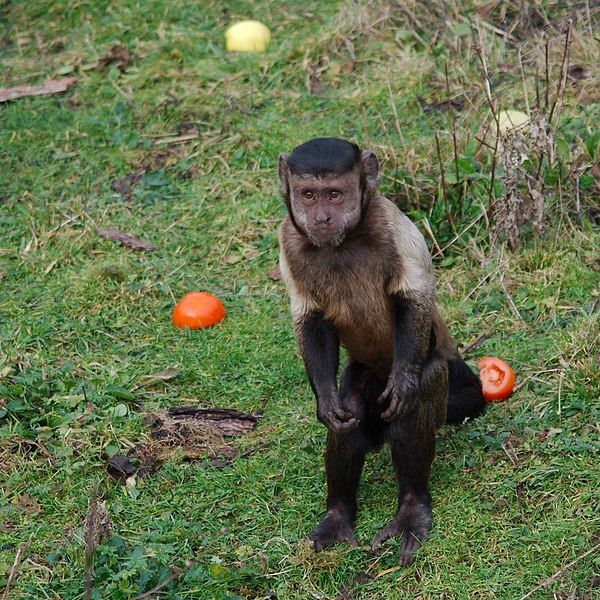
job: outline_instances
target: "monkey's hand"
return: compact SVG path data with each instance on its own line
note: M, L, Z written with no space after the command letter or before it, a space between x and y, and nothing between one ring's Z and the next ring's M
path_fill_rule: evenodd
M397 372L392 372L387 385L385 389L378 399L379 404L389 401L389 405L385 411L381 414L381 418L388 422L396 421L402 419L415 409L418 403L420 385L418 372L412 369L404 369Z
M337 391L325 397L319 398L317 402L317 419L330 431L334 433L345 433L351 431L357 427L358 421L352 414L343 408Z

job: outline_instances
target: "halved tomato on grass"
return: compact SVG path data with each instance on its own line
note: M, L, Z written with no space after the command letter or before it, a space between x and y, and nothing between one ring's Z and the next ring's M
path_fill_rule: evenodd
M479 376L482 384L484 398L488 403L502 401L509 397L514 388L515 382L515 374L512 368L504 361L495 357L485 357L478 361L478 366L480 370Z

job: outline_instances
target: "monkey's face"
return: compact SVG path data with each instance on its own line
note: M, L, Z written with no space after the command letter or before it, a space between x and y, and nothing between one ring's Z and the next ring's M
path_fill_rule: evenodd
M336 246L342 243L348 231L352 229L359 223L361 216L361 196L360 173L357 168L345 174L320 177L310 175L292 175L290 185L292 211L297 224L316 246L332 245Z

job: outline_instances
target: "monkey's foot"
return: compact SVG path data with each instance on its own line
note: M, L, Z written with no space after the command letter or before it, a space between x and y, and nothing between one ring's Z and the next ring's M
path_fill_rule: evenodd
M352 548L358 546L354 533L352 519L348 516L335 509L330 509L316 528L308 535L308 539L313 541L313 546L315 551L320 551L343 541L348 542Z
M415 559L415 554L419 548L422 542L426 541L431 524L430 508L424 506L421 513L417 515L413 513L412 515L403 514L401 511L383 528L373 541L372 547L375 551L385 540L395 537L401 539L399 562L401 566L407 566L413 563Z

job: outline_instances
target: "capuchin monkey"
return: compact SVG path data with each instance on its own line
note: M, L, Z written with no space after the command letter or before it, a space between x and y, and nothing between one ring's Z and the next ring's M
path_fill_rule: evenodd
M436 305L433 265L425 240L414 224L394 204L377 192L379 164L374 152L360 150L356 144L337 138L316 138L300 145L290 154L280 154L279 179L288 214L280 228L280 268L290 296L293 321L307 376L317 401L317 419L328 428L325 460L327 483L327 508L323 519L309 536L318 551L343 540L356 545L353 528L357 512L357 490L366 453L389 443L397 479L398 501L396 514L372 542L374 548L390 537L401 538L400 564L411 564L419 544L427 538L432 522L431 496L427 487L434 455L436 429L446 422L458 423L481 414L485 406L480 382L455 349ZM339 346L345 347L349 356L338 386Z

